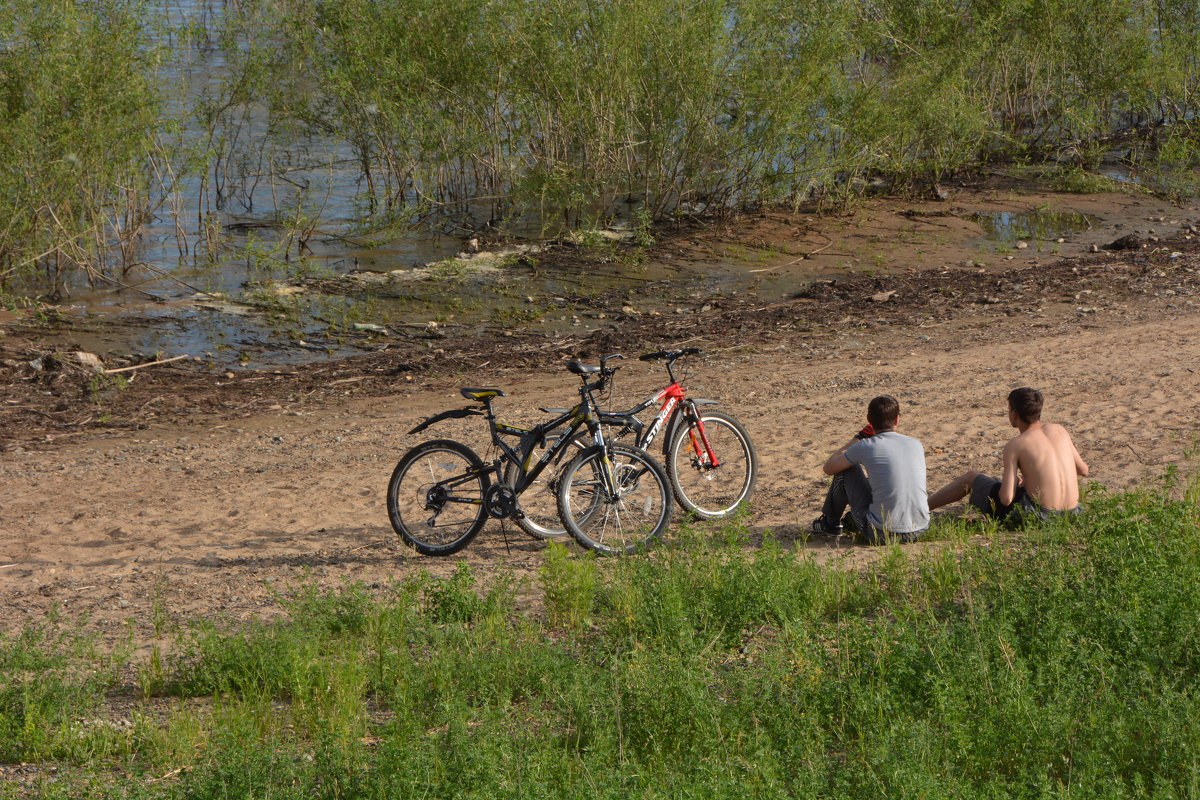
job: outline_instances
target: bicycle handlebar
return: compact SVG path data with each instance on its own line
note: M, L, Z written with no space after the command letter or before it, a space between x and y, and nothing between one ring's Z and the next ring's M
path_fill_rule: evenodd
M687 347L687 348L672 350L662 350L644 354L638 357L640 361L664 360L673 361L685 355L695 355L703 353L700 349L695 347Z

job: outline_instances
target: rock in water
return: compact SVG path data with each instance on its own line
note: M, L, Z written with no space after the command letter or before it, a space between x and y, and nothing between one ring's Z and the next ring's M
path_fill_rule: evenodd
M72 355L80 364L99 372L105 369L104 365L100 357L93 353L82 351L75 351Z

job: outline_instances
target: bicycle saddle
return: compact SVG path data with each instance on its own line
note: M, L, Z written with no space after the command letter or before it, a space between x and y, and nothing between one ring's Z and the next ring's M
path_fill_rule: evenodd
M469 400L484 401L499 396L505 396L505 392L497 388L486 388L464 387L460 389L461 396Z
M595 374L601 372L601 367L593 365L585 365L578 361L572 360L567 362L566 369L574 374L581 375Z

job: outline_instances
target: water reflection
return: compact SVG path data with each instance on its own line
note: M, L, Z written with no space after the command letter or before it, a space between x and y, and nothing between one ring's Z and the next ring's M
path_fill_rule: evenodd
M1018 211L982 211L971 214L966 217L981 226L984 232L984 238L1002 245L1011 245L1020 240L1039 241L1052 241L1078 231L1091 229L1094 218L1076 211L1055 211L1044 209L1031 209Z

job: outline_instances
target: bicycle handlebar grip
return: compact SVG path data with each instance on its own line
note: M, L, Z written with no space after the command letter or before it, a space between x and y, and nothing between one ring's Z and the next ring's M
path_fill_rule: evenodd
M662 350L644 354L638 359L644 361L661 360L659 359L673 360L686 355L696 355L702 353L702 349L695 347L690 347L681 349L668 351Z

